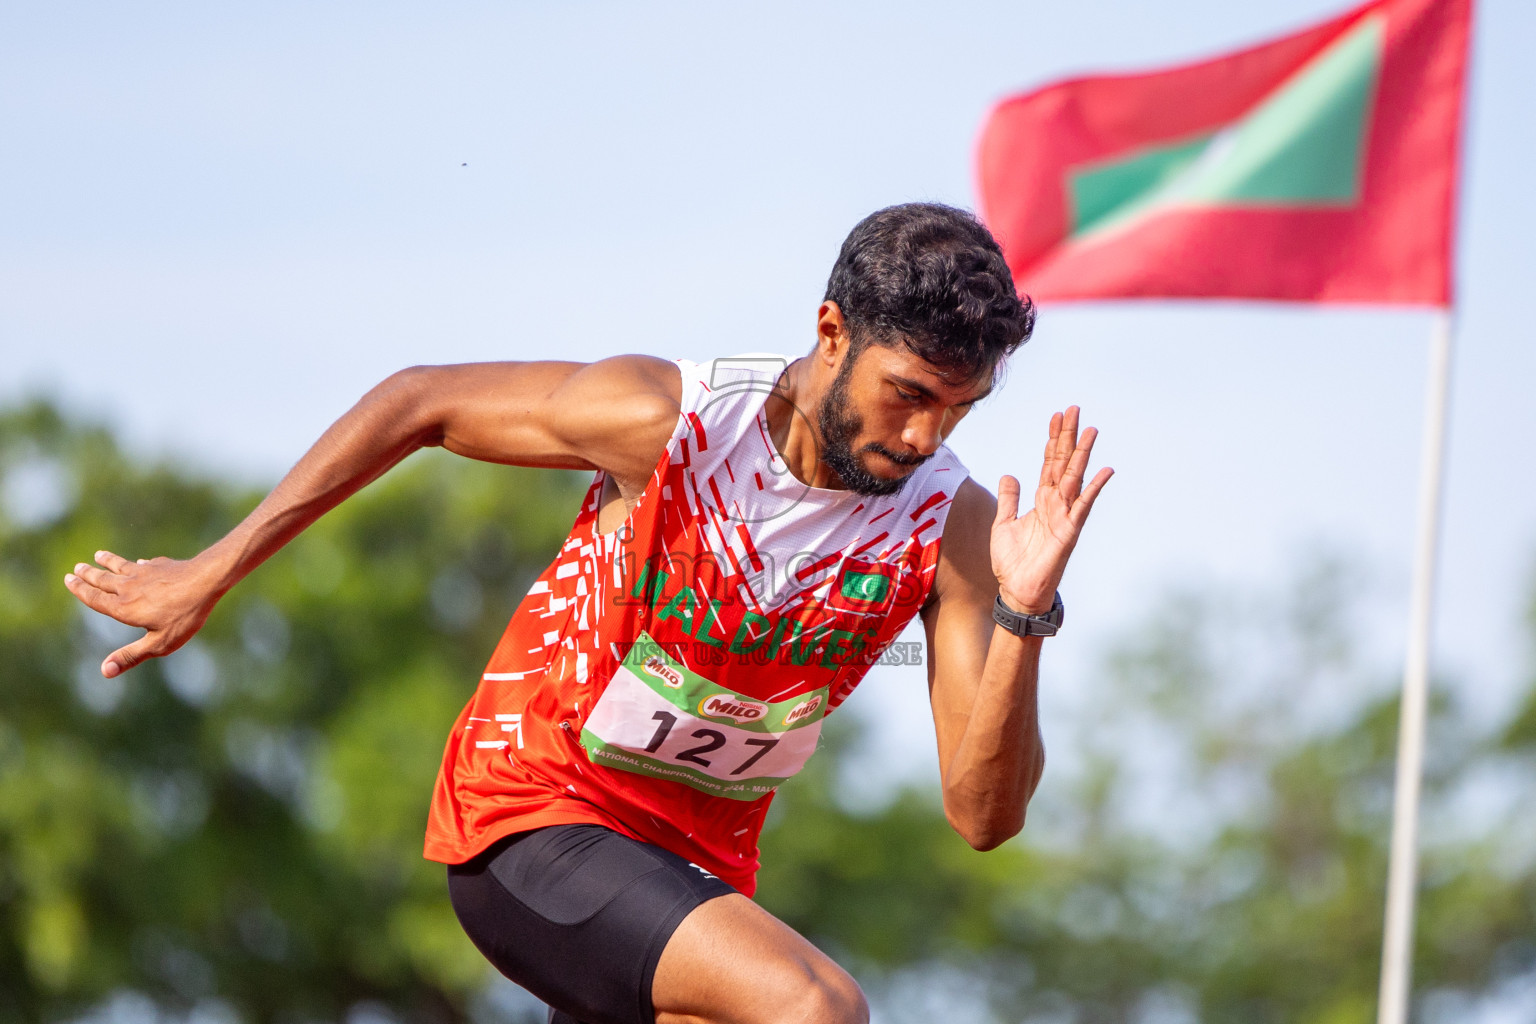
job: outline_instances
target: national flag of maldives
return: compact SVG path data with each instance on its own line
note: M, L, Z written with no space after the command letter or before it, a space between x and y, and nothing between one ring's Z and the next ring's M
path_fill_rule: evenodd
M829 592L828 607L865 614L882 613L889 607L899 588L897 579L898 567L882 563L850 560L843 561L841 569Z
M990 113L979 142L979 187L983 217L1000 240L1021 291L1045 301L1137 297L1210 297L1449 305L1458 137L1472 0L1375 0L1323 25L1228 56L1159 73L1074 79L1004 100Z

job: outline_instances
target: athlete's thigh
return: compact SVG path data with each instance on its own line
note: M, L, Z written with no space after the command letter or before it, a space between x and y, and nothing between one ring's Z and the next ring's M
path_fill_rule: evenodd
M820 1024L861 1024L869 1014L862 993L851 976L801 935L744 896L733 894L712 899L691 911L672 934L660 957L651 986L657 1024L775 1024L786 1021L814 1021Z

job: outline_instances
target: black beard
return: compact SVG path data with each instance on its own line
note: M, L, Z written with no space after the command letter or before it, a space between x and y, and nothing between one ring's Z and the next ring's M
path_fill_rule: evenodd
M819 459L833 470L848 489L863 496L892 496L902 489L912 474L894 478L879 477L868 471L851 447L852 440L862 431L862 419L850 411L847 390L847 382L857 355L846 358L818 409L817 424L824 445ZM916 468L932 456L906 456L891 451L878 443L869 443L859 451L877 453L900 465Z

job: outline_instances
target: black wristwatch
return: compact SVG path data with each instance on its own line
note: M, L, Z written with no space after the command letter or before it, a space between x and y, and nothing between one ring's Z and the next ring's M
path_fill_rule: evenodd
M1057 591L1050 609L1045 614L1029 615L1015 611L1007 606L999 594L995 601L993 611L994 621L1004 629L1019 637L1036 636L1052 636L1056 634L1064 621L1064 606L1059 591Z

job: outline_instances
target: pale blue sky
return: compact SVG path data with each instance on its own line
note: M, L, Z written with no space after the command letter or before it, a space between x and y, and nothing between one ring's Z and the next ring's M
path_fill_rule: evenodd
M1217 53L1323 18L1343 8L1333 0L1074 3L712 5L526 4L8 4L0 13L0 399L47 392L116 424L137 450L166 453L251 480L272 480L352 401L386 374L410 363L551 357L589 359L629 350L696 358L747 350L804 351L835 247L857 218L882 205L921 198L972 206L971 148L983 114L996 98L1068 73L1152 67ZM1076 401L1103 431L1102 458L1118 468L1065 584L1070 626L1051 646L1058 679L1072 679L1114 632L1154 614L1168 581L1272 579L1315 542L1356 553L1382 587L1367 642L1390 662L1402 645L1429 319L1415 312L1146 303L1048 308L1003 391L962 426L953 446L989 488L1004 470L1032 476L1049 410ZM1536 8L1519 0L1486 0L1478 12L1460 247L1461 292L1438 654L1491 711L1529 665L1517 621L1536 559L1530 293L1536 278L1530 184Z

